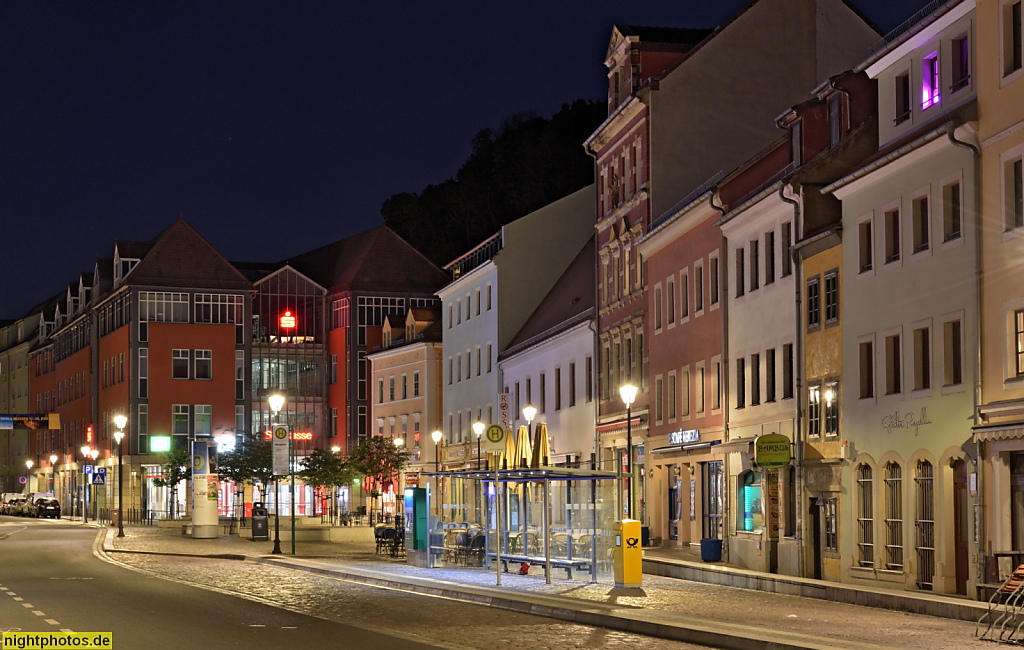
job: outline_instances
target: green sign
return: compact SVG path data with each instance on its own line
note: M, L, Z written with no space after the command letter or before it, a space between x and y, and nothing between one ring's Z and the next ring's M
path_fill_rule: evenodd
M780 434L767 434L755 438L755 462L758 466L769 469L789 466L792 457L791 442L788 437Z
M168 452L171 448L171 436L150 436L149 440L150 444L150 452Z

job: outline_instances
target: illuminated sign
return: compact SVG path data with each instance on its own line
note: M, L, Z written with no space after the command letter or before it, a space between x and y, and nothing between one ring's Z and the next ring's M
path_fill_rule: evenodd
M758 466L770 469L784 467L790 465L792 450L791 441L786 436L779 434L766 434L755 438L755 461Z
M87 425L86 432L86 442L91 443L94 441L93 426L91 425Z
M170 451L171 445L171 436L149 436L150 448L150 452L166 452Z
M280 318L280 327L283 329L293 329L296 327L297 323L296 317L289 311L285 311L284 314Z
M670 432L668 435L668 440L669 444L676 445L686 444L699 442L700 438L699 434L699 430L695 429L690 430L681 430Z
M291 439L295 440L304 441L313 440L313 432L291 432ZM270 441L271 437L271 433L269 430L264 432L264 438Z

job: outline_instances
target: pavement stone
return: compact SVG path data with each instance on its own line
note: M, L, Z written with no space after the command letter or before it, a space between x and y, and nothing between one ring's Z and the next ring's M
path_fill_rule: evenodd
M731 648L842 648L859 649L894 648L949 650L992 647L991 643L974 638L975 625L969 622L739 588L645 574L642 590L616 590L612 584L553 578L550 585L545 582L542 572L524 576L503 572L499 587L495 570L470 567L421 568L407 564L405 559L376 555L371 529L367 526L365 541L337 542L296 542L296 555L290 555L290 542L282 542L283 555L271 554L273 542L254 542L238 535L221 535L214 539L194 539L182 535L181 527L125 526L125 537L116 537L116 529L106 529L101 549L115 558L120 552L238 559L340 578L363 584L388 587L579 623L714 647ZM659 550L651 554L672 562L673 553ZM680 563L694 561L688 553L675 553ZM731 567L718 565L726 573Z

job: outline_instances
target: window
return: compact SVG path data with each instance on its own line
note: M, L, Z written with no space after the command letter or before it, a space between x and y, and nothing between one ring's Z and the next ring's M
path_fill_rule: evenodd
M138 370L139 380L139 398L148 398L148 348L140 348L138 352L138 358L139 366Z
M930 340L930 327L921 327L913 330L914 360L914 390L925 390L931 388L931 363Z
M874 346L873 341L861 341L858 346L859 358L859 397L863 399L874 397Z
M585 356L585 399L589 404L593 399L593 361L591 356Z
M176 404L172 406L172 435L188 435L189 431L189 406L182 404Z
M1014 363L1015 373L1017 377L1024 375L1024 310L1018 309L1013 314L1013 335L1015 355ZM959 335L959 323L957 323L957 330Z
M576 404L576 366L575 362L570 362L568 365L568 383L567 387L568 401L568 406L573 408Z
M388 382L388 401L394 402L396 398L396 379L394 375L390 375Z
M783 344L783 398L785 399L794 397L794 349L792 343Z
M212 379L212 350L194 350L194 378L198 380L208 380Z
M791 159L794 164L798 166L803 164L802 155L802 121L797 121L792 124L790 131Z
M540 373L539 378L539 413L543 414L547 412L546 405L546 397L547 393L546 386L546 373Z
M894 117L894 124L898 125L910 119L911 113L911 88L909 71L895 76L894 103L895 114Z
M746 376L746 367L744 358L738 358L736 361L736 409L744 408L746 398L745 394Z
M203 435L207 436L212 435L212 405L196 405L194 408L194 435L198 436Z
M696 397L696 409L698 414L703 415L705 412L705 401L706 389L705 368L702 361L696 368L696 385L695 389Z
M826 324L833 324L838 322L839 304L839 300L838 293L839 289L838 280L838 270L834 269L824 274L824 291L825 305L824 314Z
M739 530L749 532L760 530L763 524L761 477L759 472L747 471L740 476L740 488L739 492L740 510L740 520L738 524Z
M185 323L189 322L189 294L181 293L157 292L139 292L139 322L166 322Z
M245 397L245 351L240 349L235 351L235 400L243 400Z
M758 240L754 240L749 243L750 253L750 290L753 291L758 289L760 285L759 273L760 267L760 254L759 249L760 243Z
M917 586L921 589L932 590L935 566L934 468L930 462L922 460L917 463L915 479L916 503L915 525L916 535L915 545L917 556Z
M900 334L894 334L885 337L886 381L885 391L887 395L899 394L902 390L901 381L901 338Z
M669 372L667 379L667 416L670 421L674 421L677 416L677 398L678 394L677 387L677 378L675 372Z
M782 266L781 277L788 277L792 272L792 225L790 222L782 223L781 246L781 260Z
M172 377L175 379L189 379L189 350L183 349L174 349L172 352Z
M664 383L661 376L657 376L655 380L655 406L654 413L656 422L661 423L664 418L664 413L663 409L664 403L664 398L663 391Z
M662 300L663 298L661 284L655 286L654 293L654 327L656 331L661 330L662 328L663 307Z
M921 93L922 109L926 109L939 103L940 99L940 82L939 59L938 52L937 51L925 56L922 61L922 89Z
M820 436L821 430L821 408L820 404L821 398L821 386L818 382L809 384L808 391L807 426L808 436L812 437L816 437Z
M837 509L838 499L833 497L823 499L820 513L823 531L823 549L825 552L838 553Z
M857 487L857 522L858 526L857 541L858 555L857 562L860 567L874 567L873 490L873 482L872 467L862 464L857 469L856 475Z
M691 389L690 374L688 366L681 371L680 380L680 391L681 396L679 414L685 418L689 416L691 407L690 402Z
M671 326L675 324L676 309L675 298L675 283L674 278L669 277L666 282L666 298L667 302L666 306L667 324Z
M898 209L894 209L884 212L885 238L885 258L886 264L900 260L900 213Z
M694 266L694 308L697 315L704 310L704 271L702 263L699 260ZM717 258L713 260L717 265Z
M724 492L723 465L722 461L711 461L700 464L702 468L703 520L702 533L704 538L715 539L721 539L722 535L724 504Z
M1024 171L1021 158L1005 163L1005 229L1009 230L1024 227Z
M709 302L712 306L717 305L719 301L720 274L719 269L719 259L717 254L709 258L710 269L709 284L709 289L710 293Z
M760 354L756 353L751 355L750 382L750 402L751 406L760 404L761 400L760 371Z
M970 81L970 44L967 36L965 35L951 40L951 62L952 60L951 73L952 76L950 90L953 93L968 86Z
M681 320L687 319L689 315L689 276L687 270L680 271L680 316Z
M378 381L378 390L377 403L384 403L384 381L381 377Z
M912 223L913 249L915 253L926 251L929 247L929 203L927 195L913 199L912 204Z
M820 327L820 279L817 275L807 280L807 296L806 300L807 320L807 327L809 331Z
M829 129L829 148L835 147L839 143L842 133L842 105L838 94L834 94L828 97Z
M408 399L408 378L407 374L401 374L401 399Z
M960 238L962 226L961 184L956 182L943 187L943 241L947 242L953 240Z
M827 380L824 385L824 393L823 395L825 404L824 409L823 426L823 430L826 436L836 436L839 432L839 407L838 403L839 397L838 384L838 380Z
M885 532L886 570L903 571L903 531L902 508L902 475L901 468L896 462L891 462L886 465L884 481L885 489Z
M775 348L771 348L766 351L765 366L765 402L774 402L776 399L776 352Z
M239 295L201 294L195 294L195 322L200 323L223 324L234 324L242 322L243 297Z
M744 296L745 276L744 249L743 248L736 248L736 269L735 273L736 293L736 297Z
M492 344L488 343L486 347L486 373L489 374L492 372L492 357L493 359L492 350Z
M957 320L947 320L942 323L942 386L957 386L964 383L964 336L961 331L961 321Z
M870 218L858 224L859 266L859 271L862 272L870 271L873 267L873 252L872 223Z
M1003 67L1004 77L1022 69L1022 36L1021 13L1021 1L1017 0L1003 5L1002 17L1003 49Z
M481 291L478 287L476 290L476 314L478 317L481 313Z
M774 283L775 279L775 232L769 232L764 235L765 272L765 279L764 284L767 285Z
M413 397L419 397L421 388L420 387L420 371L413 371Z

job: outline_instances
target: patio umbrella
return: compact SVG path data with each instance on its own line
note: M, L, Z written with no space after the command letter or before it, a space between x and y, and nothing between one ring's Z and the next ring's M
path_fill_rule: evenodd
M531 457L531 444L528 430L526 426L520 426L517 431L514 464L515 468L528 467ZM510 468L514 467L510 463Z
M533 443L533 452L530 464L531 468L538 468L549 464L550 452L549 440L545 423L538 423L536 427Z
M499 462L502 463L502 469L514 469L515 447L515 438L511 430L506 427L504 439L505 444L504 449L500 454Z

